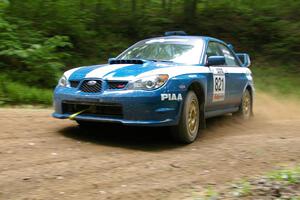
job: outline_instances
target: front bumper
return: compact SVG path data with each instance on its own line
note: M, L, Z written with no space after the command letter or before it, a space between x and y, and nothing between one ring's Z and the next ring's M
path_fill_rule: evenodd
M105 117L97 117L86 115L79 115L74 118L76 120L88 121L99 122L116 123L120 123L125 125L142 126L169 126L174 125L176 124L174 120L172 119L166 119L162 121L154 120L128 120L120 119ZM53 113L52 116L59 119L67 119L71 116L68 114L63 114Z
M54 96L54 102L55 112L53 113L53 117L61 119L68 119L73 113L66 113L63 109L63 103L69 101L88 104L101 104L105 103L122 105L122 116L105 116L86 113L79 114L72 119L76 120L80 120L100 122L105 122L120 123L126 125L156 126L170 126L178 124L181 108L182 101L177 101L161 100L161 93L170 93L169 91L163 88L154 91L128 90L108 91L104 91L101 93L85 93L79 91L75 88L58 87L55 89ZM175 94L176 92L170 92Z

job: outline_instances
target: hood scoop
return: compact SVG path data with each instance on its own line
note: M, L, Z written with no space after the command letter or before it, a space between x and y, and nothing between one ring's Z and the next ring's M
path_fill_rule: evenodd
M108 63L111 64L144 64L145 62L145 61L137 59L132 59L128 60L122 59L123 60L111 59L113 60L109 60Z

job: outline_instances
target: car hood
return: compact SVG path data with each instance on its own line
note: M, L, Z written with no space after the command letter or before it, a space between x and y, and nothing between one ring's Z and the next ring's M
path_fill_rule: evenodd
M186 66L182 64L161 62L146 62L143 64L111 64L97 65L85 67L81 67L69 70L70 71L65 72L65 76L71 80L79 80L85 78L98 78L106 80L128 80L128 81L137 79L142 77L160 74L167 74L171 77L180 74L199 72L199 68L204 68L206 67L194 66Z

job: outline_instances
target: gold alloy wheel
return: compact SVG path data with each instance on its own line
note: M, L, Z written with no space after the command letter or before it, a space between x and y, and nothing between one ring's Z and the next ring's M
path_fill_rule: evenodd
M198 124L197 124L198 122L198 104L196 99L193 99L190 104L188 114L188 127L190 135L193 136L195 133L196 135L196 131Z
M251 97L249 93L250 92L246 92L244 97L243 100L243 106L242 104L243 108L243 113L245 117L249 117L250 116L251 108Z

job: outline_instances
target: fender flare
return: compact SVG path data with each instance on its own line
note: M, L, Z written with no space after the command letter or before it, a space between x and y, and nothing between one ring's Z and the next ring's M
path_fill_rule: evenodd
M200 81L196 80L193 81L191 81L188 87L188 91L192 89L196 94L199 102L200 118L200 124L199 124L201 129L205 129L206 127L205 110L206 105L207 101L207 81L206 84Z

